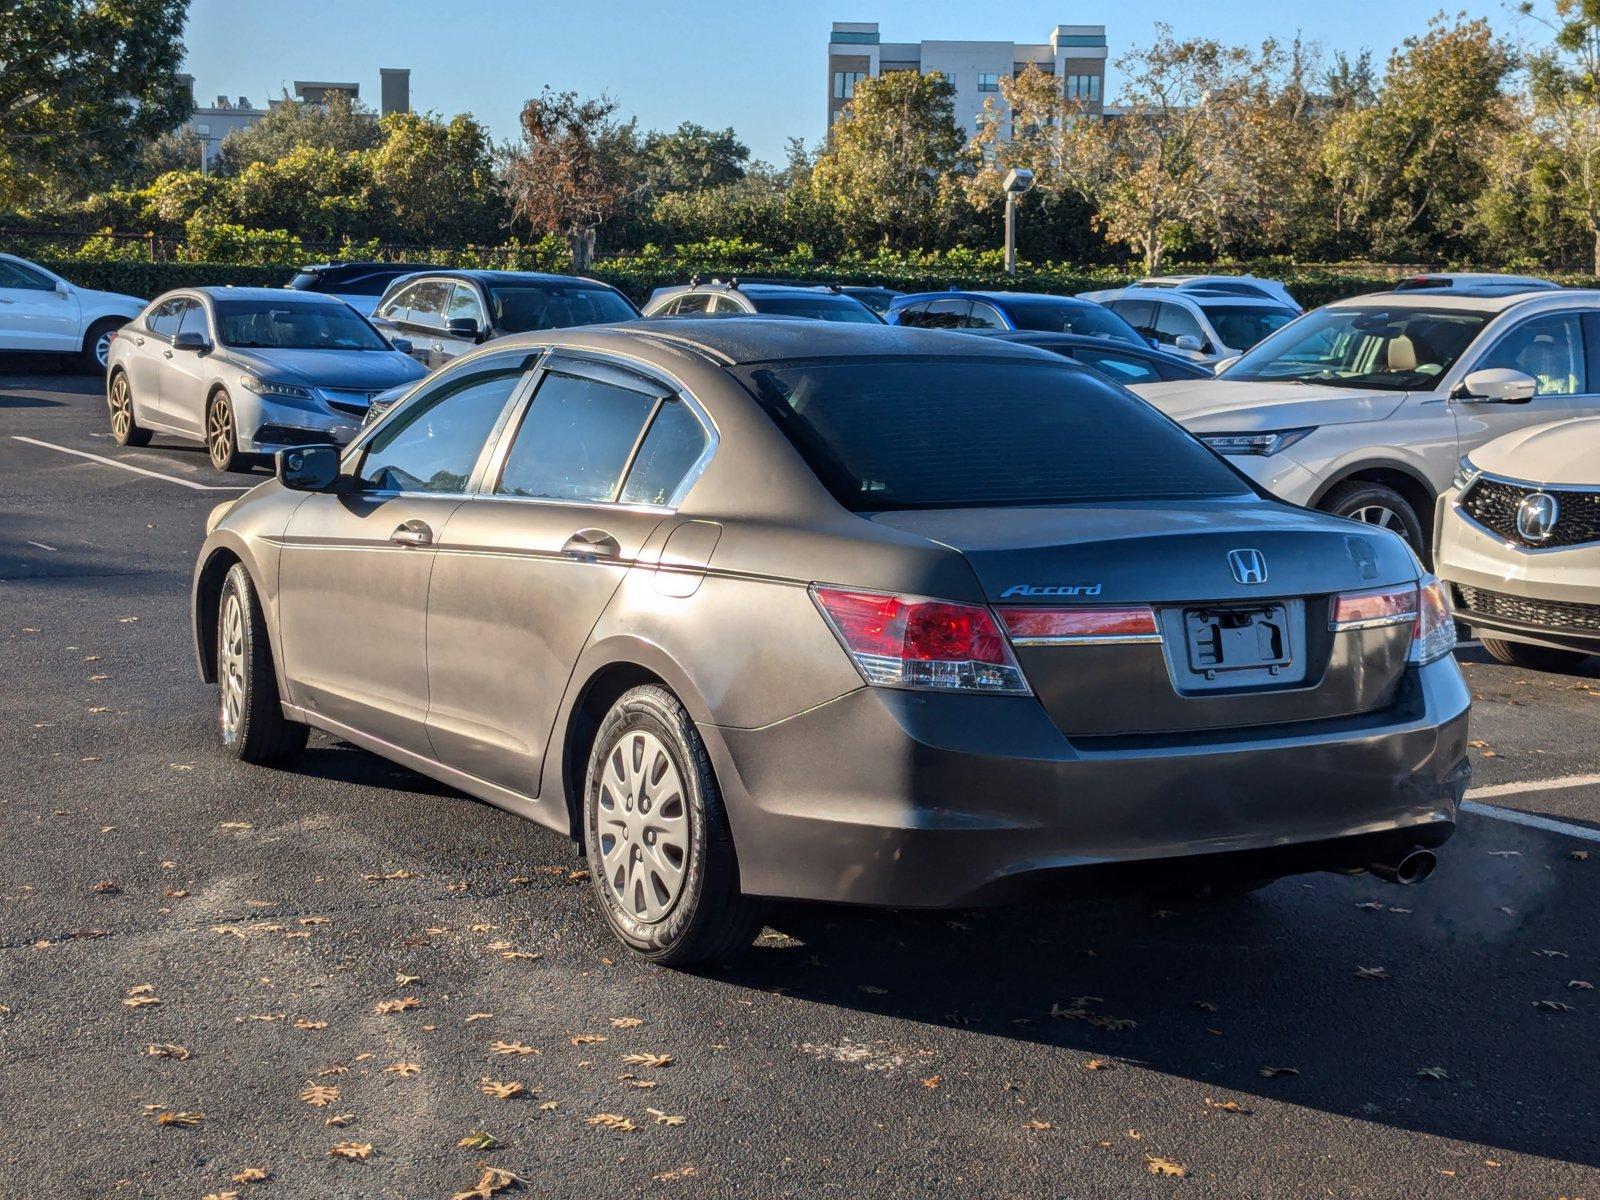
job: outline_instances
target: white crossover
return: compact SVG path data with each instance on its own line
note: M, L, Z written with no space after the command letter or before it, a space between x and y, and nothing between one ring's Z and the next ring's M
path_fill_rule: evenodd
M79 287L44 267L10 254L0 254L0 352L62 354L78 355L85 369L103 373L115 331L135 318L147 303L135 297Z

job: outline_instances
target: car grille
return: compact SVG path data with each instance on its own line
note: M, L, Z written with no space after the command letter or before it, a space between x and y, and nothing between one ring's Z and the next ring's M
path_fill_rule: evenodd
M373 391L342 389L318 388L318 394L329 406L339 412L358 417L364 416L368 409L372 396L378 393Z
M1520 545L1544 548L1577 545L1600 540L1600 492L1551 489L1549 493L1559 501L1558 517L1550 537L1538 542L1530 542L1518 533L1516 519L1518 508L1525 497L1545 489L1480 477L1466 492L1460 501L1462 509L1475 521L1510 542Z
M1562 630L1600 632L1600 605L1540 600L1514 596L1459 584L1456 588L1459 611L1469 618L1474 614L1497 619L1523 626Z

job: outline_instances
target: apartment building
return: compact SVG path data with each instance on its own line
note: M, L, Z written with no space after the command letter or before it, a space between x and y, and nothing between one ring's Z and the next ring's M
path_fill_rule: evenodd
M284 100L271 100L264 106L255 105L245 96L218 95L212 105L202 106L197 101L186 126L198 136L203 146L204 167L208 167L220 149L222 141L231 131L255 125ZM379 115L410 111L410 68L380 68ZM300 103L324 105L331 93L342 93L354 100L360 100L360 84L353 82L297 81L293 85L293 98ZM193 93L195 80L192 75L180 76Z
M854 85L863 78L897 70L939 72L955 86L955 116L958 124L970 133L975 131L988 98L999 99L1000 78L1020 73L1030 64L1062 81L1063 93L1096 114L1103 113L1107 43L1104 25L1056 25L1047 42L960 41L882 42L878 22L833 22L828 48L828 122L830 126L854 95Z

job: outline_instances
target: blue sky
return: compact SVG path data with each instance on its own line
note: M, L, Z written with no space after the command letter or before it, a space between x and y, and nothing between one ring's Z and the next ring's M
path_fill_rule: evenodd
M1166 19L1180 36L1205 35L1240 44L1299 33L1329 50L1372 48L1380 63L1402 38L1419 30L1440 7L1486 16L1503 32L1517 32L1506 6L1469 0L1348 0L1275 6L1239 0L1173 5L1170 0L1031 1L1026 0L852 0L819 4L805 0L557 0L272 0L191 0L187 65L202 105L222 93L260 103L298 80L358 81L364 99L376 103L379 67L411 67L413 107L450 114L468 110L487 123L497 138L515 137L520 104L546 84L587 94L606 92L648 128L671 128L686 120L717 128L732 124L758 157L781 161L786 136L821 137L825 121L826 41L833 20L878 20L884 40L989 39L1042 42L1056 23L1106 24L1113 59L1130 45L1149 41L1155 21Z

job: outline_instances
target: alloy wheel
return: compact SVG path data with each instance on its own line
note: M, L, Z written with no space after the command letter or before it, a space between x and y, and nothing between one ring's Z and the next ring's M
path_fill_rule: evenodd
M1406 523L1395 511L1383 505L1369 504L1357 508L1346 514L1348 519L1392 530L1406 536Z
M111 424L114 435L119 442L126 442L133 423L131 396L126 376L119 373L112 381L109 400Z
M219 722L224 743L232 745L239 736L245 705L245 641L243 608L238 594L230 589L225 598L219 624Z
M100 367L105 368L108 363L110 349L115 336L115 330L108 330L99 335L94 344L93 350L95 358Z
M598 828L602 877L608 891L628 915L643 923L655 924L668 916L682 893L688 860L690 833L681 775L663 740L648 731L632 730L615 744L605 764L598 797Z
M225 396L219 393L213 400L208 410L207 427L207 441L212 462L220 469L228 463L234 452L234 428L231 407Z

